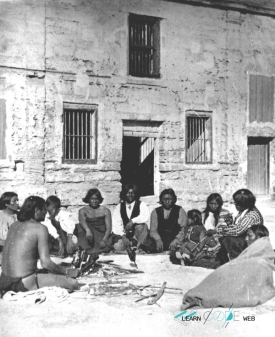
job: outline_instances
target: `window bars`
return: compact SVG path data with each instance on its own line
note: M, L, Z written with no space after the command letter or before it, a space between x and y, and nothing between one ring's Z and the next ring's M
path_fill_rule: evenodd
M211 148L211 117L205 116L187 116L186 125L186 163L211 163L212 159Z
M64 151L63 156L64 162L96 162L96 141L97 131L96 122L97 108L89 108L85 107L79 108L73 104L71 105L67 105L64 109Z
M130 14L129 19L129 51L130 53L129 58L130 62L129 67L129 74L133 76L142 77L159 77L160 43L159 44L160 36L160 19L152 17Z

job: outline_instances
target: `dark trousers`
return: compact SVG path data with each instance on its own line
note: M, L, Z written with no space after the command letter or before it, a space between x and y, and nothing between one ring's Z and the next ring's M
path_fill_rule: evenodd
M145 242L139 246L145 252L149 254L152 253L158 253L156 243L154 239L149 235L148 235ZM167 238L161 241L163 241L163 251L168 251L169 249L169 247L174 238L170 237Z

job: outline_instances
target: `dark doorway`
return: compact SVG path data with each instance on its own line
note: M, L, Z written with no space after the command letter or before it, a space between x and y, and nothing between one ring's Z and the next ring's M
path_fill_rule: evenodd
M247 182L248 188L255 194L260 195L269 194L269 144L272 138L266 137L248 137L248 161Z
M134 137L124 136L123 139L122 160L121 165L121 172L120 170L122 184L133 182L138 186L141 196L154 195L154 138L142 137Z

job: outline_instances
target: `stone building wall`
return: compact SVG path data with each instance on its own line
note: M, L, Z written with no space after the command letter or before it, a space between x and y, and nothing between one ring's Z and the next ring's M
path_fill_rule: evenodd
M38 194L44 197L56 193L62 200L64 205L74 208L82 204L82 199L89 188L96 186L102 191L107 205L118 203L121 186L119 173L122 153L123 120L161 121L159 145L159 190L169 186L175 189L181 203L193 207L204 204L207 195L213 191L220 192L227 200L236 189L246 185L247 165L247 135L254 135L275 137L275 123L248 123L248 74L275 75L275 43L274 39L275 21L270 17L189 5L175 2L146 0L92 0L88 1L68 0L63 1L21 0L21 1L1 1L0 42L0 99L5 99L7 120L6 139L7 159L0 159L0 193L10 189L18 192L21 200L31 194ZM63 119L63 102L87 103L98 105L98 159L96 164L62 164ZM161 79L136 78L128 75L128 13L161 17ZM213 119L213 164L185 164L185 119L187 111L200 111L211 112ZM271 191L275 183L274 146L272 142L271 151Z

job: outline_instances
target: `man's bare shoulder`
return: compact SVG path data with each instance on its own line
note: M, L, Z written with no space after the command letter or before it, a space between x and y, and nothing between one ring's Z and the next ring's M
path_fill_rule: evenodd
M80 207L79 212L80 214L84 214L89 210L89 206L85 206L81 208Z
M108 208L104 206L100 205L99 210L105 213L105 214L109 214L110 212L109 208Z
M29 221L21 222L18 221L14 222L11 228L18 229L23 230L21 231L26 231L31 230L36 232L47 233L48 233L48 228L41 223L30 220Z

